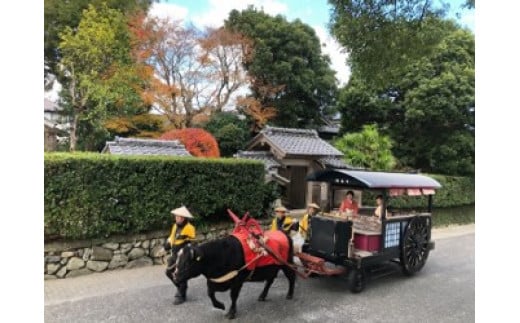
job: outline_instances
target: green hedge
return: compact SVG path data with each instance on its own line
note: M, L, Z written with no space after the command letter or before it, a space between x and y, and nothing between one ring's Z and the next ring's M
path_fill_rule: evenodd
M436 193L433 198L433 204L434 208L457 207L457 206L470 205L475 203L475 181L473 177L460 177L431 174L425 174L425 175L433 178L439 182L442 186L440 189L436 190ZM402 196L404 197L393 198L391 204L393 206L399 208L420 208L427 205L427 197L414 197Z
M461 177L438 175L426 175L430 176L439 182L442 186L442 188L436 191L436 195L434 197L434 207L450 207L466 205L470 205L475 203L475 177Z
M475 179L472 177L460 177L431 174L423 174L437 180L442 186L440 189L436 190L433 200L433 208L457 207L467 205L471 205L475 203ZM427 207L427 197L423 196L419 197L399 196L401 197L392 197L390 201L391 207L398 208L417 208L421 209ZM375 205L375 197L379 192L367 192L363 194L363 203L369 205Z
M170 210L185 204L199 221L218 220L227 217L226 209L230 207L237 215L249 211L254 216L260 216L264 211L264 197L268 190L264 182L264 168L261 162L230 159L201 159L186 157L179 158L155 156L119 156L89 153L46 153L44 158L45 239L58 238L75 239L107 237L113 234L124 234L139 233L171 226Z

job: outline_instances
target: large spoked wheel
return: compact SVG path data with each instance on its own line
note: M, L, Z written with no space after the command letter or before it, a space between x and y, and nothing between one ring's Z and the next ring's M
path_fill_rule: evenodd
M429 249L428 245L431 235L431 219L428 217L416 217L409 223L403 238L401 249L401 254L400 259L402 270L405 275L410 276L421 270L425 264L429 254Z
M365 288L367 279L365 270L362 268L358 269L354 268L355 269L350 270L347 276L348 283L349 289L352 293L360 293Z

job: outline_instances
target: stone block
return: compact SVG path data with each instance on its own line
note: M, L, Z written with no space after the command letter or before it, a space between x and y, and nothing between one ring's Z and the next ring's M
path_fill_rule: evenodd
M46 274L51 275L55 274L59 269L61 267L60 264L50 263L52 264L47 264L46 273Z
M130 243L124 243L126 244L121 244L120 248L122 253L126 254L127 253L131 250L133 245Z
M104 271L108 267L109 263L105 261L88 261L87 264L87 268L93 271L98 272Z
M67 264L67 270L69 270L70 271L79 269L85 266L85 262L80 258L74 257L72 259L71 257Z
M62 252L61 255L62 258L69 258L75 256L75 252L69 251L65 251L67 252Z
M114 250L118 249L119 247L119 243L106 243L102 245L102 247L107 249Z
M144 256L145 254L145 253L144 249L140 248L133 248L128 255L129 260L132 260L140 258Z
M153 265L153 260L148 257L141 257L141 258L131 261L125 266L125 269L139 268L140 267L149 266Z
M146 241L143 241L142 245L141 245L143 249L148 249L150 246L150 241L148 240L144 240Z
M60 262L61 258L60 256L56 256L52 255L50 256L46 256L45 258L45 262L48 263L55 263Z
M96 246L92 248L91 260L102 261L110 261L112 258L113 254L112 250L105 248Z
M66 266L64 266L57 272L56 276L59 278L64 278L66 273L67 273L67 269Z
M158 245L154 247L151 252L151 256L152 258L156 258L161 257L166 254L166 252L162 246Z
M93 272L86 268L81 268L83 269L73 270L67 273L66 278L70 278L84 275L92 273Z
M119 267L125 266L128 262L128 258L127 256L123 254L118 254L120 255L114 255L108 266L109 269L113 269Z

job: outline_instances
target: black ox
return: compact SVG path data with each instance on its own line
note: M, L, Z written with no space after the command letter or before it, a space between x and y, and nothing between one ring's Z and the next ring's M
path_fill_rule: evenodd
M256 267L252 272L244 268L245 262L241 242L231 234L230 236L202 244L198 246L188 245L180 250L177 257L177 265L173 277L175 282L182 282L195 277L201 274L205 276L207 280L207 291L214 307L225 310L224 304L217 300L215 296L215 292L221 292L229 290L232 302L226 317L232 320L236 315L236 302L244 282L249 281L254 282L265 281L264 289L258 298L259 301L265 301L270 287L276 277L279 270L283 271L289 282L289 288L286 298L291 300L293 296L296 274L288 265L268 265L260 267ZM216 279L238 270L238 274L229 280L222 282L216 282L211 279ZM289 249L287 263L293 264L293 248L292 241L287 235Z

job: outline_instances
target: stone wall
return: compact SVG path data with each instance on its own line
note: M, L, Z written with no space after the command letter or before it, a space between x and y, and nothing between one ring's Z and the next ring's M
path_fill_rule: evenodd
M141 235L125 236L117 236L105 239L44 243L44 271L45 279L59 279L116 269L128 269L165 263L166 259L164 252L163 245L169 234L169 230L164 230ZM197 239L199 243L223 237L231 233L235 225L231 222L217 224L205 229L197 230ZM265 229L271 224L272 218L260 221Z

